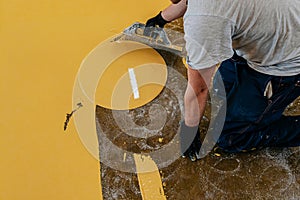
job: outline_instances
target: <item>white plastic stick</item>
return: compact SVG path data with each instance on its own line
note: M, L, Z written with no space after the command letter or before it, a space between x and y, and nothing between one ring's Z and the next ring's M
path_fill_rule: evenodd
M130 68L128 69L130 80L131 85L134 96L134 99L138 99L139 97L139 92L137 82L135 75L134 70L133 68Z

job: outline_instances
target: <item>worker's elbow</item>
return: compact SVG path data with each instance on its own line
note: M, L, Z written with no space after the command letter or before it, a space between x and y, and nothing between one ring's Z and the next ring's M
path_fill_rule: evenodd
M197 97L200 96L207 95L208 91L208 88L206 87L201 87L203 88L196 89L195 94Z
M195 99L202 98L206 96L207 96L208 92L208 88L204 86L205 87L201 87L197 88L196 89L191 86L188 86L188 87L185 94L185 100L188 101L193 101Z

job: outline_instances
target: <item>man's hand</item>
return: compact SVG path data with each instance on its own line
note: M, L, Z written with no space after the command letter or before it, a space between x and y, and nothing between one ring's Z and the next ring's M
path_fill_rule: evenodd
M159 12L155 17L148 19L145 26L146 26L146 28L143 35L150 36L151 30L150 26L151 27L157 27L162 28L168 23L183 16L187 9L186 0L177 0L173 2L178 4L172 4L162 11Z
M179 3L181 0L171 0L172 3L175 4Z
M201 143L199 130L198 126L192 127L186 126L185 122L183 120L180 125L180 143L181 153L182 157L188 157L191 161L195 161L200 158L200 154L199 154L201 146Z
M163 28L167 22L168 23L170 22L166 20L162 17L162 11L160 11L159 14L152 18L148 19L145 26L148 27L153 27L160 26L158 27Z

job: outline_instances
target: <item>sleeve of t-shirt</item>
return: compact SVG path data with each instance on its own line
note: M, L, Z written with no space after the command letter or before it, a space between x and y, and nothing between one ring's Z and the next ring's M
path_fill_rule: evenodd
M190 67L194 69L201 69L208 68L217 64L227 59L231 58L233 54L232 43L232 33L234 28L234 24L230 20L222 18L217 16L199 15L189 15L184 17L184 27L186 44L187 58L187 62Z

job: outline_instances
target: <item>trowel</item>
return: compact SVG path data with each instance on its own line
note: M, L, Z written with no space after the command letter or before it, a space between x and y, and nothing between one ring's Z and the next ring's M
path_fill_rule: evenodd
M136 22L124 30L121 35L114 39L114 41L118 42L119 41L133 41L142 43L147 45L155 49L158 49L167 51L175 54L184 58L186 54L184 48L185 45L183 37L183 33L178 32L173 30L164 29L159 27L145 27L145 24L140 23Z

